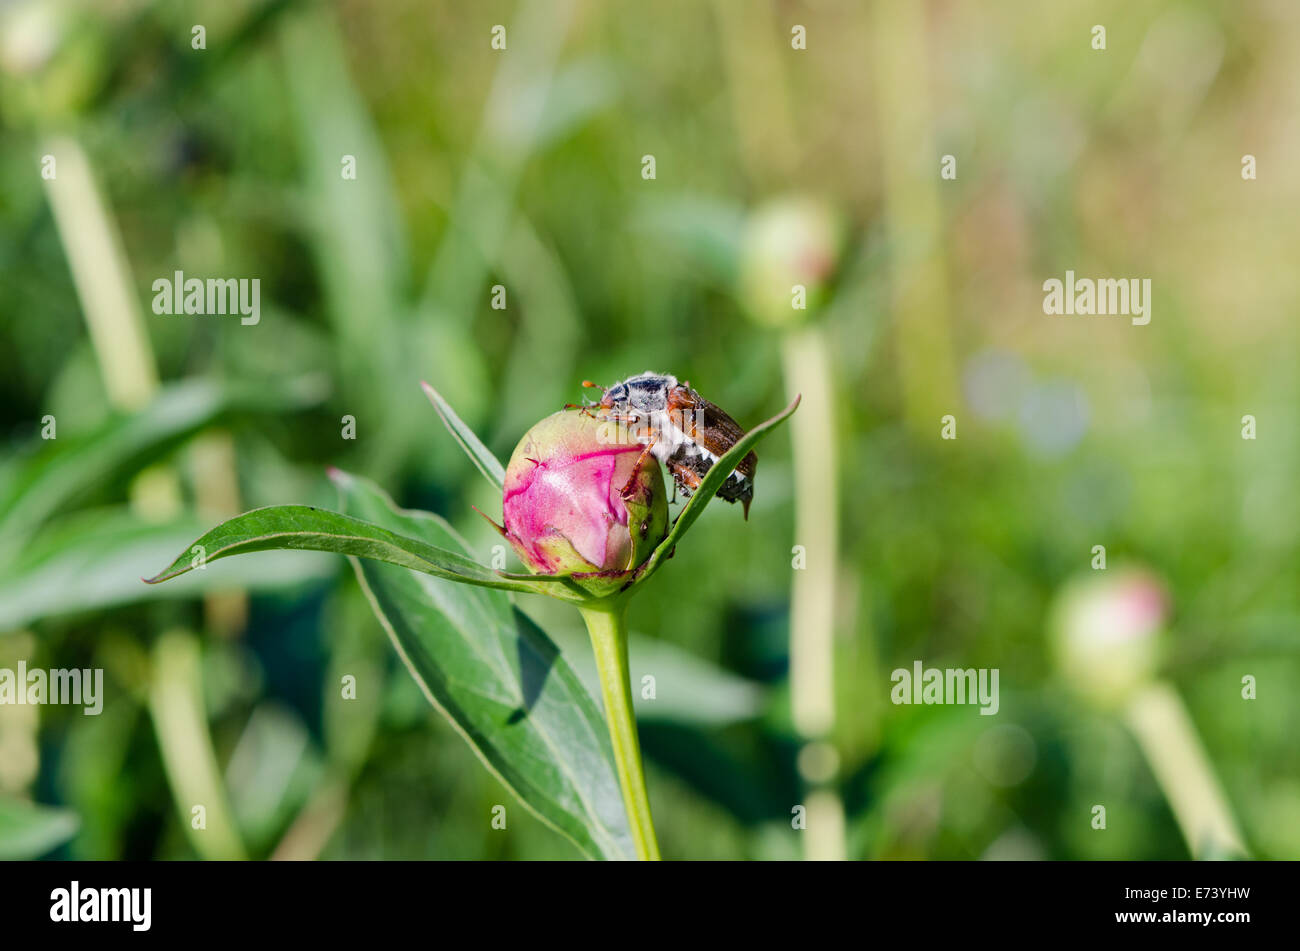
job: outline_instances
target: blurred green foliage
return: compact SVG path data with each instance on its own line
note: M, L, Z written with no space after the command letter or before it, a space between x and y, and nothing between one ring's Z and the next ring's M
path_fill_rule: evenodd
M784 193L819 196L849 225L839 269L814 319L831 348L841 550L835 571L835 743L851 858L1180 858L1188 849L1141 752L1118 719L1072 698L1053 668L1043 625L1053 598L1104 543L1111 564L1144 563L1165 579L1173 605L1161 674L1181 692L1253 855L1300 857L1298 426L1296 84L1300 21L1287 3L912 4L902 16L885 4L500 2L496 3L15 0L0 12L0 531L0 666L104 667L106 708L0 706L0 852L93 859L203 856L183 788L220 799L244 854L336 858L575 858L575 850L512 803L402 669L342 559L286 552L215 564L195 588L140 585L218 518L270 503L332 504L326 464L368 475L403 504L441 512L488 562L495 537L470 508L500 511L418 387L430 379L502 459L531 422L581 395L581 379L608 382L648 368L677 374L750 426L785 405L780 331L750 321L738 296L748 215ZM751 518L719 504L633 607L633 668L655 673L662 698L639 707L660 841L666 858L798 857L802 845L789 817L802 796L787 688L794 482L787 439L765 443ZM105 389L113 352L94 343L40 168L52 141L82 149L121 247L162 390L130 422ZM1065 273L1153 279L1153 322L1043 316L1041 282ZM261 279L262 321L152 315L152 282L175 272ZM1001 669L1001 710L891 705L889 671L925 665ZM159 721L158 677L187 678L213 768L168 760ZM576 613L529 597L521 601L580 667L590 662ZM194 399L184 420L169 414L180 387ZM1107 24L1108 49L1091 49L1092 24ZM1242 180L1242 155L1257 156L1259 180ZM808 50L790 49L794 23L807 26ZM958 439L939 439L944 413L957 417ZM938 178L943 154L957 157L956 180ZM489 824L496 803L510 809L505 833ZM1257 417L1258 439L1240 439L1242 415ZM1088 823L1095 803L1109 810L1105 833ZM1241 700L1242 676L1257 677L1258 699ZM507 50L490 48L493 25L507 26ZM343 675L357 677L357 701L341 699ZM206 50L192 49L192 25L206 26ZM494 284L507 288L507 309L490 307Z

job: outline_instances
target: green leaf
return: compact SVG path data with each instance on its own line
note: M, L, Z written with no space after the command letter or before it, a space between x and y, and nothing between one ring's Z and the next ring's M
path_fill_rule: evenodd
M325 551L383 561L461 583L532 593L546 593L577 601L585 596L574 583L563 579L509 579L457 552L431 545L420 539L403 536L351 516L302 505L279 505L253 510L222 523L201 537L178 556L168 568L145 582L157 584L234 554L281 549L290 550ZM330 475L342 486L353 478L334 469Z
M430 702L452 722L491 772L544 822L566 836L587 856L614 859L631 858L633 851L608 735L598 706L552 641L501 592L459 585L425 574L354 558L353 564L367 595L402 659ZM464 550L464 544L443 520L427 513L397 510L383 493L362 479L337 478L345 509L440 551Z
M40 857L69 840L75 835L79 825L79 818L72 811L39 805L9 797L0 797L0 860L30 859Z
M499 461L481 441L469 426L462 421L443 397L428 382L423 382L422 386L446 427L482 474L500 491L504 490L505 470Z
M799 405L801 397L797 394L789 405L777 415L753 428L711 467L674 523L666 538L654 551L641 570L636 583L642 583L655 573L677 544L716 496L718 490L743 459L766 435L792 415Z
M211 591L276 589L326 579L337 573L338 563L322 555L308 556L278 552L267 552L194 572L165 588L148 589L139 579L203 531L203 525L193 515L162 524L143 521L124 507L82 512L49 524L0 575L0 632L18 629L42 618L108 608L143 600L191 598Z
M0 550L14 551L41 522L64 506L124 472L135 471L230 411L281 411L318 401L324 393L318 381L310 377L283 384L223 384L208 380L192 380L165 387L147 407L133 414L113 417L89 435L60 437L43 444L35 454L10 460L0 468Z

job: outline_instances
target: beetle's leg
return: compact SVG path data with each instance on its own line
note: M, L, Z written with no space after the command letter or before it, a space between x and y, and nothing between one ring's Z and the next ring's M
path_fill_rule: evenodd
M633 467L631 474L625 484L620 491L620 496L625 500L630 497L633 484L636 480L642 466L651 452L655 443L655 439L653 436L650 441L645 444Z

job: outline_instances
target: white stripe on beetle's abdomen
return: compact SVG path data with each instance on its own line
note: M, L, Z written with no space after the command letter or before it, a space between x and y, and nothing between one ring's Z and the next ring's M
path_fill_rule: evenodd
M666 463L680 448L690 458L701 458L706 459L710 467L719 461L719 457L690 438L682 429L672 422L670 414L666 412L657 412L651 415L652 428L658 435L650 452L661 462ZM743 488L750 480L737 469L728 475L728 481L734 482ZM638 441L644 444L650 443L651 435L638 436Z

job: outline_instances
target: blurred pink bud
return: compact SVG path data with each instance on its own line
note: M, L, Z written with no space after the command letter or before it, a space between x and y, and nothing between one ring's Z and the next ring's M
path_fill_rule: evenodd
M584 412L565 411L547 417L531 428L516 448L507 466L503 497L504 535L531 571L542 574L628 571L641 565L666 535L668 519L663 474L653 456L642 457L643 447L614 423L596 420Z
M1069 584L1058 597L1050 625L1060 669L1077 690L1102 704L1123 701L1135 687L1149 679L1158 663L1158 637L1168 618L1169 600L1163 584L1152 574L1142 569L1116 569Z
M20 77L31 75L45 66L58 50L67 32L63 15L55 4L29 2L6 7L0 11L0 65L12 75Z
M824 202L809 197L787 197L768 202L753 212L746 226L741 256L740 297L750 316L760 323L777 326L798 324L821 306L838 265L844 242L842 223L835 210ZM795 287L802 288L800 300L796 298Z

